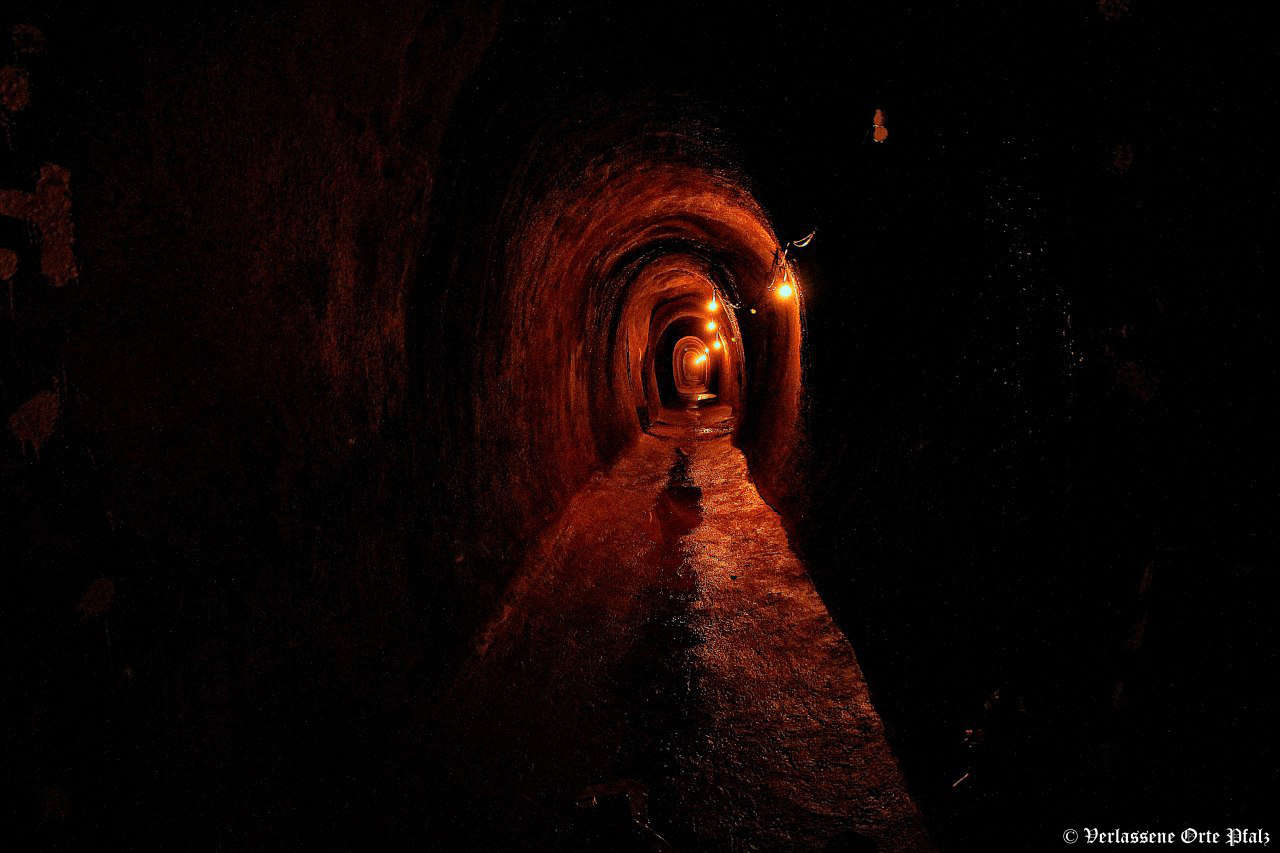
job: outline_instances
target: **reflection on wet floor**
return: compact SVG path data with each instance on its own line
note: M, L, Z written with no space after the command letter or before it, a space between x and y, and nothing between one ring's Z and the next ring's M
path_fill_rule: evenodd
M735 426L734 412L731 407L725 404L712 402L691 405L680 409L663 408L646 430L652 435L670 439L699 439L731 435Z
M728 437L704 432L728 424L729 408L713 406L674 414L682 423L658 422L672 437L645 434L616 464L576 495L557 525L540 539L507 595L506 604L442 704L444 733L433 759L448 766L453 812L440 837L465 837L468 849L683 850L918 850L930 847L868 695L851 647L833 623L785 536L780 520L755 491L742 456Z

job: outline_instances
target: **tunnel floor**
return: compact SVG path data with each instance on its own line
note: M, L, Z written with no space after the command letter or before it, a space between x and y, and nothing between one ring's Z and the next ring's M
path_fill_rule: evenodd
M660 437L674 440L689 439L697 439L731 434L734 428L733 411L731 407L722 403L707 401L688 405L681 408L663 408L647 431L651 434Z
M674 414L658 435L646 434L610 469L589 482L532 550L499 615L483 634L475 655L443 697L443 735L431 760L444 769L446 813L435 828L473 849L798 850L923 850L931 847L873 707L854 652L827 612L799 558L790 550L781 521L752 485L743 454L715 430L728 413L715 406Z

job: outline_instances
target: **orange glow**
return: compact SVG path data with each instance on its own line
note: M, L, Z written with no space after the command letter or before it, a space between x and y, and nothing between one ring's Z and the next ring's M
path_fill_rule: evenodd
M719 350L723 347L721 341L717 338L712 345L714 350Z
M715 331L718 327L716 321L709 321L706 327L707 331Z
M791 296L793 292L793 287L789 284L785 283L778 287L778 295L783 298L787 298Z
M876 109L873 116L873 125L872 138L877 143L883 143L888 137L889 133L885 125L885 117L882 109Z
M718 308L718 303L714 296L709 302L707 306L709 311L714 311Z
M699 355L694 361L695 364L700 364L706 361L708 356L705 352Z

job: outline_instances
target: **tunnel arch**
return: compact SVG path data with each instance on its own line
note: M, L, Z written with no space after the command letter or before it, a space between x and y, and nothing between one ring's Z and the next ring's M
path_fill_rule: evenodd
M778 237L719 136L700 123L651 105L603 114L575 103L555 115L528 118L526 141L494 158L462 157L443 182L452 187L490 186L494 193L455 193L437 215L454 226L432 245L421 276L446 279L434 302L422 305L421 365L443 357L458 360L457 381L422 389L423 399L453 400L462 411L436 414L455 435L474 435L474 441L449 440L436 451L443 458L464 457L446 487L454 507L477 495L500 495L498 507L488 498L469 523L482 530L490 513L514 547L527 540L584 481L637 439L662 402L653 379L654 343L672 321L707 316L710 299L716 299L725 358L716 393L737 415L735 439L748 458L753 475L766 497L793 487L802 435L802 299L776 299ZM455 146L491 134L492 111L459 121Z
M720 382L719 370L709 346L702 336L695 333L700 321L695 318L686 318L684 322L673 323L664 331L656 351L653 368L661 397L663 409L676 409L694 405L706 399L716 397L715 390Z
M672 371L675 389L681 398L692 397L696 398L705 393L709 393L715 382L715 378L712 373L713 363L708 360L710 355L702 338L692 335L687 335L675 342L672 352Z

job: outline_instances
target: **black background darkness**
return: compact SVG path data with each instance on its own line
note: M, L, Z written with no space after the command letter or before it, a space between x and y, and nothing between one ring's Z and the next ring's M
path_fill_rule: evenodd
M333 299L326 264L282 237L292 254L253 277L245 239L281 230L270 209L240 203L237 165L284 135L263 169L329 169L305 113L308 94L378 91L379 33L396 33L397 14L324 3L157 13L38 4L10 16L43 29L49 49L29 65L37 85L3 171L4 187L28 186L40 161L71 170L81 279L63 291L22 279L3 326L5 414L61 376L64 414L38 461L5 436L6 835L35 833L46 848L293 848L440 842L448 806L429 762L431 702L520 552L516 534L487 537L485 507L463 500L468 457L465 366L442 367L435 353L475 344L459 295L525 150L545 127L625 114L706 126L749 183L783 240L819 232L797 259L806 298L806 488L778 506L828 605L850 637L933 836L946 849L1054 849L1065 826L1167 827L1253 825L1274 816L1275 312L1274 38L1255 14L1116 0L1094 4L794 4L768 9L656 4L436 9L415 19L433 34L420 50L421 97L373 188L429 186L429 204L402 242L420 260L408 288L402 393L353 372L350 385L318 375L301 307ZM325 113L324 128L388 137L387 109ZM76 611L86 587L106 576L116 589L106 620ZM371 220L355 244L380 259L389 222ZM329 199L314 191L287 202L324 223ZM874 109L885 112L888 141L869 140ZM27 239L2 218L4 246ZM475 546L460 569L456 542Z

